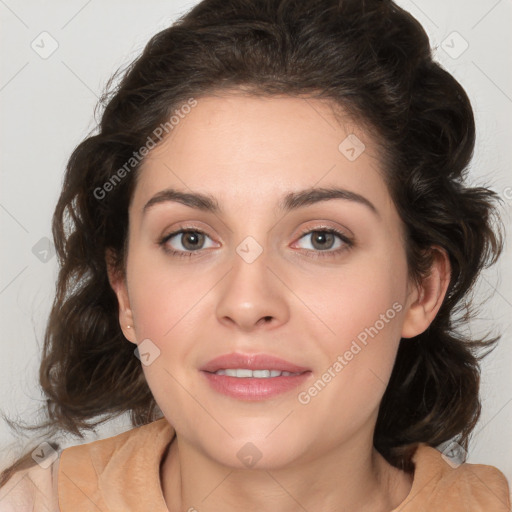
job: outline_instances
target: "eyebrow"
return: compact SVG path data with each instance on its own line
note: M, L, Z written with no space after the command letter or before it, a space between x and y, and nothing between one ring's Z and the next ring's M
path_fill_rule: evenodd
M365 206L378 216L380 216L378 210L368 199L361 195L345 189L339 188L307 188L309 189L291 192L285 195L278 204L278 209L282 211L289 211L294 210L328 200L339 199L351 201ZM161 191L154 195L144 206L142 212L143 216L151 207L166 202L177 202L189 207L216 214L221 213L221 209L217 201L213 196L201 193L191 193L181 192L170 188Z

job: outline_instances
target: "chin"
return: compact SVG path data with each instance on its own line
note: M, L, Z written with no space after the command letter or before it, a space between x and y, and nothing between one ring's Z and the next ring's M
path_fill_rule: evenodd
M277 436L271 440L259 435L254 435L238 436L223 443L212 446L210 443L204 447L210 457L218 463L230 468L235 469L268 470L277 470L286 468L296 462L300 446L304 446L305 442L297 445L297 440L285 435Z

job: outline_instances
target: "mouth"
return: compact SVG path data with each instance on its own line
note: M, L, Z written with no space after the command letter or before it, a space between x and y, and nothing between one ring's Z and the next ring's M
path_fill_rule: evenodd
M228 368L226 369L220 369L215 372L209 372L218 375L223 375L231 377L242 378L261 378L259 379L273 378L283 376L290 376L299 375L304 372L292 372L286 371L265 369L259 370L253 370L244 368L240 368L234 369Z
M228 376L244 378L251 377L261 378L278 377L279 375L275 374L276 371L297 374L312 370L306 367L301 366L281 358L267 354L252 354L232 353L219 356L211 360L199 369L211 373L215 373L219 371L228 371ZM274 375L268 374L265 372L274 372Z
M263 354L256 355L233 353L218 357L210 361L200 369L213 390L224 395L241 400L253 401L267 399L288 392L301 385L313 373L310 369L271 355Z

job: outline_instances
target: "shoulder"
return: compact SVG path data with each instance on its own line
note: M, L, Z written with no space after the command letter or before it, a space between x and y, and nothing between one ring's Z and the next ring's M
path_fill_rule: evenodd
M142 445L147 445L151 446L157 444L160 439L166 439L170 437L174 434L174 430L164 417L142 426L135 427L116 435L102 439L69 447L64 450L61 455L61 459L66 462L65 466L68 467L68 461L72 460L76 463L89 461L94 461L96 470L100 467L109 463L114 455L119 456L120 453L132 453L138 451Z
M154 452L155 456L159 455L165 444L174 435L174 430L164 418L151 423L131 429L115 436L73 446L63 449L56 461L47 469L37 464L29 468L17 470L0 489L0 512L59 512L59 500L69 498L70 491L80 484L94 491L98 475L108 466L111 470L100 477L105 478L117 468L120 472L135 462L144 462L143 456L149 456ZM141 451L141 446L148 447Z
M174 436L174 428L163 418L151 423L131 429L115 436L67 448L61 452L59 475L59 504L63 510L88 510L93 502L99 510L131 510L134 503L145 503L141 510L165 510L160 484L159 467L164 452Z
M455 463L446 457L438 449L420 444L413 458L415 469L413 489L421 502L426 503L434 510L442 511L447 510L454 511L459 510L481 512L479 511L510 512L509 486L507 480L501 471L495 467L487 465L466 463L460 464Z
M14 473L4 486L0 488L0 512L59 512L57 486L57 480L59 461L58 459L49 468L44 468L39 465Z

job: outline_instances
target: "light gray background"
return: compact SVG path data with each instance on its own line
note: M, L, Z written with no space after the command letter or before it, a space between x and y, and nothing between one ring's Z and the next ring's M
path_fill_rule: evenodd
M78 0L0 0L1 41L0 96L1 119L0 210L1 239L0 256L1 349L0 368L1 409L14 417L33 421L42 397L37 384L40 346L52 299L57 270L56 258L49 253L45 263L44 238L51 238L51 218L59 193L66 162L74 148L94 126L93 110L107 80L114 70L133 59L152 35L164 28L196 2L192 1ZM415 15L429 33L436 57L464 86L473 102L479 135L470 180L476 184L490 184L504 199L502 213L510 236L512 199L511 141L512 89L512 0L399 0L399 4ZM483 412L470 448L469 462L496 465L512 482L512 267L509 243L499 265L485 272L478 288L477 299L486 300L480 319L467 327L474 333L487 329L503 332L502 343L484 362L482 374ZM0 467L33 439L17 441L5 423L0 422ZM130 428L126 416L89 435L88 441L118 433ZM54 53L44 59L30 45L42 53L51 49L51 44L59 44ZM77 444L78 440L70 439L64 445Z

